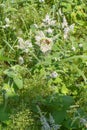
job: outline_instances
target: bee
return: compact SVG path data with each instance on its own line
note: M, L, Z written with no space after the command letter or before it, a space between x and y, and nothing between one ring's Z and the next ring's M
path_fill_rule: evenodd
M42 43L49 45L51 42L49 39L42 39L41 42Z
M50 42L47 38L45 41L48 46L50 43Z

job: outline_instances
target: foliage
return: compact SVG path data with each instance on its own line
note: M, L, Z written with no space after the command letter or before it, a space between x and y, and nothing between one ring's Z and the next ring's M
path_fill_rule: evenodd
M11 130L54 130L87 130L87 109L86 107L87 103L86 99L87 99L87 61L87 37L86 39L87 31L87 23L86 25L87 17L87 4L85 0L47 0L1 0L0 3L0 130Z

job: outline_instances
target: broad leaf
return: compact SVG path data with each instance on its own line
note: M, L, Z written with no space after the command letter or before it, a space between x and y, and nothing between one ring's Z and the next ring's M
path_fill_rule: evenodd
M23 82L22 77L14 77L13 79L18 88L21 89L23 88Z

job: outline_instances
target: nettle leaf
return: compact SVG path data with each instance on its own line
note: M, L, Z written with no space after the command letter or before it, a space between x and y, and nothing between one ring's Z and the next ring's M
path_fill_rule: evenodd
M1 122L5 121L9 119L9 114L2 109L0 109L0 120Z
M70 96L68 96L64 95L66 96L56 95L54 97L53 96L51 101L51 97L48 97L46 100L45 105L44 103L45 106L44 111L46 107L46 111L47 111L52 114L54 118L57 123L62 123L64 120L67 114L67 111L69 108L74 102L73 98Z
M13 79L13 81L16 85L18 88L18 89L22 89L23 87L23 81L22 77L19 72L19 71L17 70L21 68L17 68L20 66L15 66L11 67L11 68L4 71L4 75L5 74L9 77Z
M14 77L13 79L18 88L18 89L22 89L23 87L23 80L21 76L20 77L16 76L18 77Z
M63 123L61 122L65 119L66 113L66 111L64 110L60 110L62 111L54 111L52 114L52 115L54 118L56 123Z
M74 103L74 101L72 97L70 96L65 96L67 95L63 96L62 95L62 100L64 107L68 108L70 105Z

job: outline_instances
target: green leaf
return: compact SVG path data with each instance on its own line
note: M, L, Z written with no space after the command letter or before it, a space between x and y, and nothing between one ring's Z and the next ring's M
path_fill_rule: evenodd
M66 114L66 111L64 110L60 110L62 111L54 111L52 114L52 115L54 118L56 123L62 123L65 118Z
M12 59L4 56L0 56L0 61L16 61Z
M68 58L62 59L62 62L65 62L76 59L82 59L87 60L87 55L76 55L72 56Z
M63 94L67 94L69 91L65 85L63 85L61 89L61 91Z
M6 112L1 108L0 109L0 120L1 122L5 121L9 119L9 114Z
M62 83L62 79L58 77L52 82L57 84L58 83Z
M7 98L15 96L16 94L13 87L8 85L9 84L4 84L2 91L4 92L5 99L7 99Z
M18 88L21 89L23 88L23 81L21 76L19 77L14 77L13 79Z
M4 75L5 74L9 77L11 78L16 77L17 74L11 69L8 69L4 71Z

